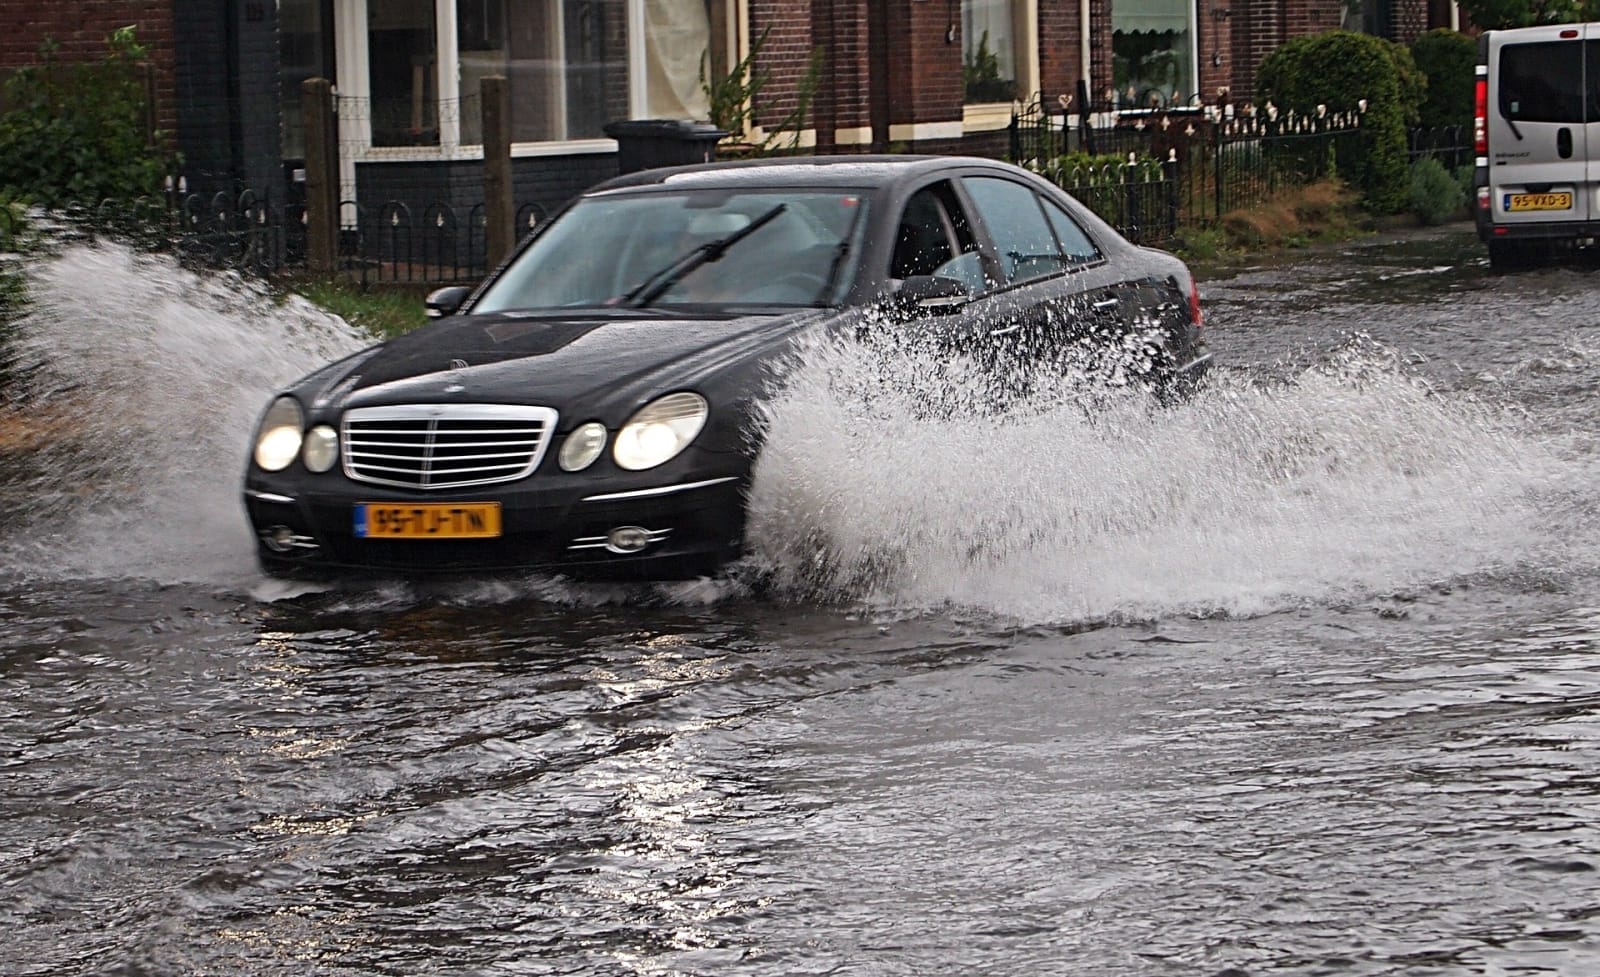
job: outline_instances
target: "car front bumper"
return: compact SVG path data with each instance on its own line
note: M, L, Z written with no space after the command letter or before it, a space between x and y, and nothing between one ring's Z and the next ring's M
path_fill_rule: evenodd
M429 494L425 498L337 480L333 487L296 486L291 478L281 485L258 477L247 482L243 499L257 539L257 555L262 568L271 575L312 579L364 574L404 576L535 570L588 579L676 579L706 574L738 556L743 546L745 475L722 471L640 485L638 478L612 487L596 481L584 487L543 487L536 476L525 483ZM361 503L500 502L502 531L497 537L464 539L362 537L355 534L355 506ZM636 552L622 552L607 544L614 529L642 528L649 542Z

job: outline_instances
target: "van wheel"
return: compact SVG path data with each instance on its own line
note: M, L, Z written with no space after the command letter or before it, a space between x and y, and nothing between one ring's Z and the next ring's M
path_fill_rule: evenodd
M1546 259L1547 251L1542 245L1523 242L1497 241L1489 241L1488 248L1490 266L1497 270L1512 270L1530 268L1540 264Z

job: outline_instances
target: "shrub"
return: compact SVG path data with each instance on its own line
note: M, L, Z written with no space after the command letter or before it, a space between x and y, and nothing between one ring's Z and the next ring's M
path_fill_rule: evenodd
M1368 206L1379 213L1398 213L1405 206L1407 187L1407 127L1418 117L1425 81L1405 48L1377 37L1345 31L1334 31L1290 40L1264 59L1258 75L1257 102L1268 102L1303 115L1313 113L1320 104L1335 112L1355 108L1359 98L1368 101L1359 139L1344 143L1336 159L1337 171L1360 190Z
M1425 157L1412 164L1408 200L1409 210L1425 225L1436 225L1461 214L1465 203L1465 197L1457 180L1440 161L1431 157Z
M1418 69L1427 77L1426 94L1421 104L1419 124L1424 127L1467 126L1472 123L1474 107L1474 71L1476 60L1476 40L1466 35L1443 27L1423 33L1412 45L1411 52Z
M47 42L41 50L41 63L18 70L5 82L3 103L7 110L0 117L0 189L51 209L72 204L94 205L108 199L125 200L157 192L174 161L160 147L160 134L153 142L146 121L146 94L140 63L146 54L129 27L112 34L107 55L98 62L70 65L57 62L53 43Z

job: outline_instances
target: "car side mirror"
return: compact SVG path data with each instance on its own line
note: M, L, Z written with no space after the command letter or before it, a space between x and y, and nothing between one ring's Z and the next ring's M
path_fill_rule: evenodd
M426 315L430 318L440 318L453 315L458 311L472 290L469 286L448 286L433 291L425 299Z
M904 310L932 314L946 315L956 312L970 301L971 295L966 285L959 280L938 276L917 275L905 278L894 294L895 303Z

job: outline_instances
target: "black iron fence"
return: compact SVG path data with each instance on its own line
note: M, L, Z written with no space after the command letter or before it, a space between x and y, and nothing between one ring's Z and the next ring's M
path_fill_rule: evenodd
M307 207L303 201L277 200L249 189L239 192L190 193L179 180L164 195L104 203L88 218L94 226L154 248L176 252L186 260L208 267L231 269L266 277L308 270ZM361 283L453 284L480 281L488 272L485 208L481 202L463 209L439 200L419 206L393 199L369 206L350 200L341 201L337 272ZM547 213L541 205L527 201L517 208L518 233L527 234L543 221Z
M1164 243L1185 226L1215 226L1227 212L1260 204L1283 190L1304 186L1336 171L1339 160L1353 158L1360 146L1361 109L1340 112L1323 109L1310 115L1224 104L1130 111L1107 108L1074 114L1035 102L1014 112L1010 128L1010 158L1061 185L1131 239L1145 243Z
M1408 157L1411 162L1430 157L1439 160L1448 170L1455 171L1474 164L1473 126L1469 124L1461 125L1412 129L1408 133Z

